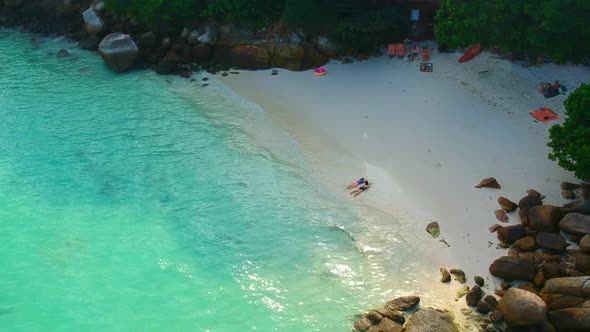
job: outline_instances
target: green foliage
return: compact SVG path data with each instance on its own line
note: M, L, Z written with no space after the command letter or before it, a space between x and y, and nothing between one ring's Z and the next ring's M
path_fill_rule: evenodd
M106 8L115 12L126 15L130 17L135 18L147 24L155 24L163 22L182 23L183 21L192 17L197 13L197 7L198 1L192 0L105 0L105 4Z
M283 14L283 18L286 24L293 27L299 27L311 32L321 30L330 24L334 23L336 19L336 13L333 7L328 5L325 1L319 0L285 0L285 4Z
M549 159L558 161L558 164L566 170L574 172L577 177L584 180L590 180L590 84L583 84L568 97L564 103L567 117L562 125L556 125L550 128L550 141L547 145L553 150L549 155Z
M354 51L374 50L385 44L401 40L408 35L410 26L409 11L405 8L393 6L377 10L362 10L357 15L340 22L331 34L332 39L347 50Z
M547 0L535 2L531 2L508 0L443 0L441 7L436 16L437 22L435 32L438 43L453 48L463 48L473 44L480 43L485 47L497 47L505 51L521 53L525 52L550 56L555 61L562 62L568 60L582 60L590 51L590 43L583 42L590 39L590 25L587 20L590 15L590 1L568 0Z
M223 21L261 26L276 20L281 16L284 6L284 0L209 0L205 13L206 15Z

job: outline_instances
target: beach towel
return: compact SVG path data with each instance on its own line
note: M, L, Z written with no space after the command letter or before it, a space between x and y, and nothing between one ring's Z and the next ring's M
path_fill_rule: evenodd
M531 112L530 113L535 119L544 123L550 122L559 119L559 116L549 108L542 107L538 109Z

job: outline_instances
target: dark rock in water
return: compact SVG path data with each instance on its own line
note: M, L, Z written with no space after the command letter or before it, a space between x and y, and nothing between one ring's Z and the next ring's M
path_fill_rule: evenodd
M404 327L404 332L430 332L434 331L439 332L458 332L459 330L458 326L456 325L452 316L448 311L431 308L423 308L418 311L409 317Z
M479 184L474 187L479 188L486 188L501 189L501 187L497 180L493 177L489 177L482 180Z
M480 276L475 276L474 279L474 281L478 286L483 287L485 282L483 278Z
M393 300L386 303L385 308L388 309L396 311L405 311L413 308L417 305L418 305L420 301L420 297L416 296L404 296L406 297L401 297Z
M502 312L507 323L514 326L535 325L543 323L547 312L546 306L542 299L534 293L517 288L510 288L500 300L499 303L499 307Z
M196 80L195 78L192 78L188 81L193 82L197 81Z
M584 273L590 272L590 255L577 255L575 259L575 266L576 270L577 270Z
M535 239L537 245L541 248L552 251L558 253L564 253L568 245L565 239L560 234L539 232Z
M274 76L278 75L278 72L272 72L271 75Z
M179 77L180 76L184 78L190 78L190 77L192 73L189 71L182 71L179 73Z
M557 310L549 313L549 319L553 325L558 328L558 331L590 331L590 308L568 308L566 309Z
M577 213L569 213L562 219L559 225L562 231L570 234L577 235L582 235L590 234L590 216L585 215Z
M515 241L515 245L519 250L523 252L527 252L532 251L536 249L536 243L534 238L530 236L527 236Z
M99 52L107 65L115 72L123 72L131 68L134 64L139 50L132 38L128 35L118 32L106 36L99 45Z
M483 301L487 302L490 306L493 309L497 308L498 304L497 299L492 295L488 295L484 297Z
M497 310L494 310L494 311L490 313L489 318L493 323L497 323L502 321L504 318L504 317L501 311Z
M206 77L204 77L203 76L202 81L207 81L210 79Z
M440 268L441 280L442 281L440 282L447 283L451 281L451 276L449 272L446 268Z
M209 84L205 84L207 83L203 84L200 86L205 87L209 86Z
M71 55L70 51L64 48L63 48L59 50L56 55L59 59L60 58L70 57Z
M481 300L479 301L478 301L476 305L477 311L478 312L482 314L486 314L490 312L491 308L489 304L485 301Z
M490 273L495 276L507 280L523 280L532 281L535 276L535 267L532 261L527 258L515 256L503 256L494 261L489 268Z
M226 72L222 73L223 78L224 77L227 77L229 74Z
M569 191L573 191L581 188L581 185L568 182L562 182L560 186L561 191L562 190Z
M426 228L426 231L431 234L433 238L437 238L440 234L440 230L438 222L432 222L428 224Z
M477 303L481 300L483 296L483 292L480 287L481 286L475 285L470 290L466 295L466 304L469 306L476 306Z
M138 41L139 46L142 48L153 48L157 47L158 41L157 37L154 33L150 31L139 36Z
M81 49L94 52L98 50L100 42L100 38L99 37L95 35L91 35L86 39L79 42L79 46Z
M494 211L495 216L498 221L504 222L508 222L509 220L509 218L505 211L501 209Z
M395 322L400 324L404 324L405 322L405 318L404 314L400 311L399 311L383 308L379 309L374 310L383 316Z
M532 230L544 232L554 232L558 231L558 225L560 220L563 215L561 207L546 205L539 205L533 207L529 209L528 214L528 220L529 226Z
M588 234L582 237L578 244L582 250L583 251L587 253L590 253L590 235Z
M498 240L499 240L506 243L512 243L517 240L525 236L527 234L523 225L512 225L514 226L509 226L500 228L497 232L497 236Z
M518 206L517 204L502 196L498 198L497 201L501 207L503 211L510 212L515 211Z
M453 275L455 280L461 283L465 283L466 282L466 278L465 274L462 270L458 269L452 269L448 272Z
M235 75L237 75L241 73L239 72L235 71L231 71L228 73Z
M565 190L561 190L561 194L562 198L570 200L572 200L576 198L575 193L573 191Z

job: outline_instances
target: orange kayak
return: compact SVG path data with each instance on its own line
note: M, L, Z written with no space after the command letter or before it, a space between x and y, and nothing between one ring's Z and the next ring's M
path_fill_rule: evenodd
M458 62L461 63L471 60L474 57L481 51L481 45L479 44L475 44L477 45L472 46L464 55L459 58Z

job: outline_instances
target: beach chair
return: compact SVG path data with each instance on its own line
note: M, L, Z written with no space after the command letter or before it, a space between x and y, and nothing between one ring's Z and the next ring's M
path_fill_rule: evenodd
M422 61L426 62L430 60L430 49L427 47L423 47L422 50Z
M398 44L389 44L387 48L387 59L391 59L391 58L396 56L396 45Z
M396 55L400 58L404 58L406 51L405 45L400 43L396 45Z

